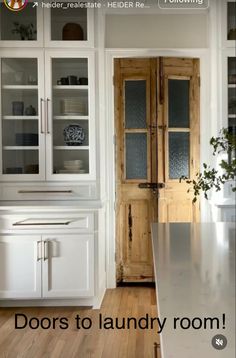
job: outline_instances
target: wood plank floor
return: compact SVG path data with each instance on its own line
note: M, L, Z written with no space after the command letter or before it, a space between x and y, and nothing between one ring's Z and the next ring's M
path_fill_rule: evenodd
M0 308L0 358L110 358L153 358L153 345L155 341L158 342L157 325L152 329L134 329L133 326L129 329L99 329L99 314L102 314L102 322L110 323L104 318L112 317L114 323L114 318L118 316L120 325L122 318L134 317L139 318L149 315L149 317L157 317L156 308L155 289L148 287L119 287L119 288L107 290L107 291L100 310L84 309L73 307L47 308ZM29 327L19 330L15 330L15 313L25 314L29 318L36 317L40 319L44 317L50 318L63 317L68 319L68 329L62 329L58 327L54 329L30 329ZM81 319L89 317L93 323L91 329L77 329L75 321L75 317L78 313ZM90 321L84 320L86 326ZM22 324L23 320L18 322ZM31 322L35 324L36 320Z

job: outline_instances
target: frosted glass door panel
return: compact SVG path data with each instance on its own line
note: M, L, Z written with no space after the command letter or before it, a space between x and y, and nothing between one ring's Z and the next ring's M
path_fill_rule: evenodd
M189 121L190 123L189 116L189 80L180 80L170 79L168 82L168 89L169 93L168 100L169 122L169 127L185 128L189 128Z
M147 133L127 133L125 138L126 156L126 179L147 179Z
M169 134L169 178L172 179L178 179L183 175L187 177L189 177L189 154L190 148L189 133L171 132Z
M12 11L8 9L1 0L0 7L0 12L1 16L0 20L0 40L13 41L37 41L37 12L36 7L32 8L33 4L27 3L26 7L21 11Z
M125 129L141 129L147 127L146 118L146 80L126 80L125 83Z

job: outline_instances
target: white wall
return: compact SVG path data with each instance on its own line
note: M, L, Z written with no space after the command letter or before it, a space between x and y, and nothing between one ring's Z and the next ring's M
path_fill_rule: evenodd
M106 23L105 46L107 48L204 48L208 47L208 31L207 12L200 14L182 14L142 15L106 15Z

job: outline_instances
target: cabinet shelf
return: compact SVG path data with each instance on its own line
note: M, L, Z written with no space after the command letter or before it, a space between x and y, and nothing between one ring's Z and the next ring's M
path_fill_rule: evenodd
M90 118L87 116L73 115L69 116L71 115L67 115L63 116L54 116L54 119L57 120L87 120Z
M38 86L36 85L4 85L3 84L2 89L13 90L37 90L38 88Z
M4 146L3 149L6 150L37 150L40 148L37 146Z
M53 89L60 90L65 90L63 89L68 90L88 90L88 86L86 85L57 85L53 86Z
M236 114L228 114L228 118L236 118Z
M37 116L16 116L10 115L7 115L3 116L3 119L6 120L18 120L16 121L21 120L38 120L39 117Z
M89 146L54 146L54 149L57 150L88 150L89 148Z
M228 84L228 88L236 88L236 84Z

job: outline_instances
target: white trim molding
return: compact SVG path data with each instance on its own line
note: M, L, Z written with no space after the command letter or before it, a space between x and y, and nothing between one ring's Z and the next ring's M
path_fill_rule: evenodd
M209 156L209 151L210 115L210 53L209 49L202 48L196 49L147 49L113 49L105 50L106 55L105 58L106 80L105 84L106 100L106 132L107 154L107 170L108 186L107 188L109 201L109 219L107 235L107 288L111 288L116 287L116 275L115 254L116 250L115 239L115 153L114 136L115 132L114 125L114 89L113 82L114 68L113 64L115 58L140 57L159 57L159 56L200 58L200 64L201 87L200 96L200 126L201 140L200 151L201 163L207 160ZM209 205L203 198L201 201L201 221L210 221Z

